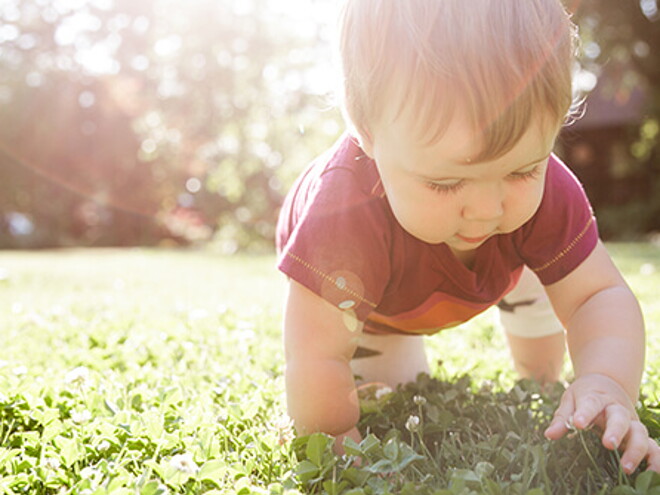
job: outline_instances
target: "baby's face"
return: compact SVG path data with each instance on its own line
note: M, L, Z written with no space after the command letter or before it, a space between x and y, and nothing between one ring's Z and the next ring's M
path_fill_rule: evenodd
M513 149L500 158L490 161L475 163L470 159L480 151L473 134L468 126L455 120L440 140L430 145L423 145L401 118L392 124L376 127L369 142L364 143L365 151L376 161L385 192L395 216L403 228L418 239L432 244L445 243L454 251L473 251L492 236L517 230L534 215L542 200L547 164L557 134L545 132L540 120L530 127Z

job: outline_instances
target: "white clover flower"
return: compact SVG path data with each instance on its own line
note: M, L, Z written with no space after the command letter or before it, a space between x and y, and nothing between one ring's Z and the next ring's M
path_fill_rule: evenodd
M56 316L61 316L65 314L66 310L64 306L58 304L51 306L50 311L51 315Z
M646 276L648 276L654 274L656 270L655 271L655 266L651 263L644 263L640 268L640 274Z
M170 493L168 487L163 484L158 484L155 493L162 495L169 495Z
M194 461L192 455L189 453L184 453L182 454L178 454L173 456L169 462L170 466L178 471L188 474L195 474L199 469L198 465Z
M407 420L405 426L407 430L411 432L415 432L417 431L420 424L420 419L419 417L415 415L411 415Z
M96 446L97 451L102 453L105 452L110 449L111 445L109 441L107 440L103 440L98 444L97 448Z
M61 463L60 463L59 459L51 457L45 457L43 460L43 466L48 469L51 470L55 471L56 470L60 467Z
M427 399L424 396L420 395L416 395L413 397L413 401L416 405L421 406L425 405L427 403Z
M155 493L159 495L170 495L170 492L167 486L161 483L159 484L158 484L154 492L152 493Z
M376 400L379 400L385 396L391 393L392 393L392 388L388 386L384 386L377 389L374 395Z
M286 414L282 414L269 424L269 428L275 431L278 435L278 441L279 445L284 445L293 440L295 436L293 424L293 420Z
M284 413L276 418L270 423L274 429L280 430L284 430L293 427L293 420L287 415L289 414Z
M242 329L237 332L236 337L237 335L237 340L244 343L247 342L254 340L256 338L256 334L253 329L247 328L249 329Z
M195 321L201 320L207 318L209 315L209 311L203 308L196 308L189 311L187 316L188 320Z
M83 411L72 411L71 414L71 418L74 423L79 424L83 424L91 420L92 419L92 415L90 411L86 410L81 410Z
M82 479L91 479L95 477L95 476L99 471L91 466L87 466L80 471L80 475Z
M79 366L68 372L65 377L65 383L82 387L88 384L89 380L89 369L84 366Z
M21 376L27 374L28 370L26 366L22 365L16 367L11 371L17 376Z

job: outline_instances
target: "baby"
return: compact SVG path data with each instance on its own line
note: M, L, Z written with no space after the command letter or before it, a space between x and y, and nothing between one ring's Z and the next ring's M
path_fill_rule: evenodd
M348 0L343 8L340 47L343 70L343 109L350 129L335 146L311 164L294 185L283 206L278 227L279 268L289 277L284 329L288 410L300 434L321 431L337 437L338 453L345 436L360 441L357 383L381 382L393 386L415 380L419 372L429 372L422 337L458 325L494 305L499 306L515 366L522 376L546 382L558 380L567 342L575 376L544 435L557 440L572 428L600 427L604 447L622 450L621 465L629 474L645 459L650 469L660 471L660 450L636 415L635 408L644 362L644 326L638 303L599 240L595 218L580 183L552 152L556 138L572 107L571 69L574 61L575 28L558 0Z

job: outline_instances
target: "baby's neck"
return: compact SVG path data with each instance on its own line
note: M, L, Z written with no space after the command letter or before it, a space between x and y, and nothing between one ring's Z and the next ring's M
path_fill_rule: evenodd
M473 266L476 253L476 249L471 250L467 251L463 250L457 250L450 247L451 250L455 257L465 265L470 270Z

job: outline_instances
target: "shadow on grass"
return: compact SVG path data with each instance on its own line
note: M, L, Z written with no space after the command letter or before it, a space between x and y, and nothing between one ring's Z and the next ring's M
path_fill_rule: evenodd
M578 432L553 443L542 437L564 389L560 384L544 391L532 381L519 381L510 391L498 392L487 386L478 388L467 375L446 383L421 374L417 381L390 393L373 393L361 401L362 414L359 427L364 439L359 445L349 440L344 446L348 455L341 458L332 454L332 439L320 434L296 439L295 447L299 462L297 476L306 492L350 495L398 493L405 494L523 494L530 495L553 494L660 494L660 474L639 472L626 476L619 468L619 453L606 450L595 431ZM642 405L640 415L655 439L660 435L660 408Z

